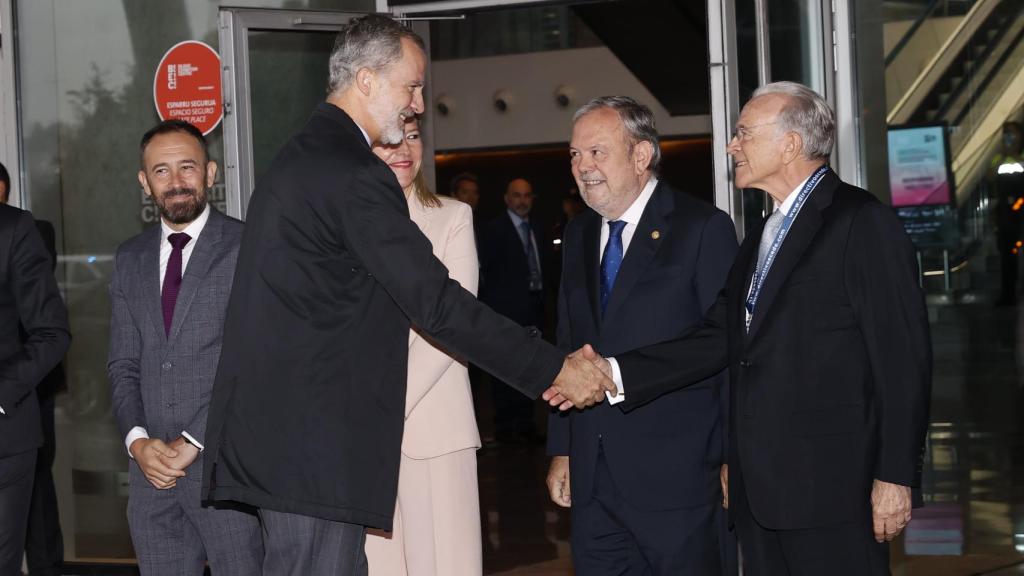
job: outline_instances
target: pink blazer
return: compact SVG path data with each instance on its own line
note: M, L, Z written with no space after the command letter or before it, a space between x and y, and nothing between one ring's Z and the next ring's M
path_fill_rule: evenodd
M414 459L430 458L469 448L478 448L481 444L474 412L468 372L465 364L454 359L415 331L414 326L409 338L408 384L406 400L406 419L402 450L405 455ZM477 291L479 270L471 210L467 204L441 196L442 208L425 207L413 196L409 201L410 216L433 245L433 254L448 268L450 276L474 295Z

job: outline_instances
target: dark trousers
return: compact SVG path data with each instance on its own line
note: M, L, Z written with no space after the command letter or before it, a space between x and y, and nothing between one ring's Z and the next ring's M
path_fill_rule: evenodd
M730 504L742 554L745 576L819 576L825 574L832 576L889 576L889 545L875 542L871 523L869 503L865 498L865 516L862 521L801 530L774 530L763 527L752 515L742 481L742 473L730 466L730 472L731 492Z
M29 515L25 549L30 576L56 576L63 561L63 541L59 518L57 500L52 471L56 448L55 443L54 398L52 395L39 400L44 439L44 444L39 450L35 466L35 474Z
M717 518L720 502L716 499L708 504L693 508L649 511L638 509L625 500L614 484L602 451L598 458L592 498L586 503L573 503L571 544L575 573L584 576L669 576L705 576L721 574Z
M493 401L495 424L495 436L500 441L535 440L538 434L535 422L535 407L536 403L505 383L494 379L491 392ZM544 296L542 291L529 292L529 307L531 318L526 326L534 326L542 330L544 325Z
M24 549L27 521L31 497L37 450L31 450L22 453L0 458L0 576L21 575L22 556Z
M364 548L365 538L365 527L357 525L264 509L260 509L259 513L263 528L265 554L262 576L368 576L368 567Z

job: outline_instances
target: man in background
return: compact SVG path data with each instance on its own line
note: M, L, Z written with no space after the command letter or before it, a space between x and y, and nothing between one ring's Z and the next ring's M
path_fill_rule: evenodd
M523 326L532 326L543 331L545 322L545 293L551 250L544 231L531 217L534 200L534 192L531 183L522 177L509 181L503 198L507 209L484 225L480 235L480 252L481 274L480 299L497 312ZM495 418L495 435L498 442L512 442L539 443L543 439L536 429L533 403L507 386L499 385L491 387Z
M475 174L468 172L464 172L457 175L452 179L450 187L450 195L454 198L468 204L476 215L480 199L478 178Z

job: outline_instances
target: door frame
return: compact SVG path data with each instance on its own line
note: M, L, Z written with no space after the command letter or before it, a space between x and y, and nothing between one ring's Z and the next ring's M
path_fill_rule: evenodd
M221 7L219 13L219 47L222 64L222 76L224 115L222 124L224 148L224 174L228 215L244 220L255 183L252 134L251 91L249 60L249 31L307 31L311 32L336 31L353 18L364 15L360 13L279 9L258 9Z
M229 214L243 219L255 180L253 168L248 50L249 30L334 31L358 13L296 10L220 8L220 46L224 77L224 131L226 196ZM824 96L836 112L836 141L833 164L842 180L862 187L865 180L860 141L861 135L852 0L816 0L820 2L822 61L824 65ZM736 34L735 27L735 0L706 0L708 13L708 43L712 129L714 196L716 206L733 217L738 234L742 236L744 218L741 191L733 186L733 166L724 151L731 137L732 127L739 113ZM550 3L550 0L445 0L412 5L389 6L387 0L374 0L378 11L391 13L398 18L413 18L417 15L448 11L474 11L488 8L526 6ZM429 182L433 180L433 133L429 128L424 131L424 166ZM411 20L410 24L429 43L428 22ZM766 51L758 55L760 68L771 70L766 60L769 56ZM766 17L757 24L766 28L761 33L768 34ZM11 1L0 0L0 6Z

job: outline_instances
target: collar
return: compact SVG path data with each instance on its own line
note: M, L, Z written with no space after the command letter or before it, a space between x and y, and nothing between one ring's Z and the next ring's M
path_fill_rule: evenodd
M360 126L353 119L346 111L334 104L328 101L321 101L316 106L315 111L324 115L347 128L349 123L353 125L359 130L363 137L365 142L370 146L372 145L367 132Z
M643 213L659 182L657 178L652 176L644 187L639 195L627 209L617 220L624 221L628 224L637 225L641 220ZM606 217L602 219L605 224L609 221Z
M529 218L523 218L521 217L510 209L507 209L506 212L510 217L513 223L517 230L518 230L523 222L529 222Z
M188 234L193 242L198 238L208 221L211 209L208 202L202 213L185 228L181 232ZM161 217L161 245L167 242L168 235L177 232L169 227L165 221Z
M360 131L363 137L369 146L370 145L372 148L372 143L368 134L363 128L363 127L353 120L353 123L355 123L357 127Z
M810 175L802 181L796 187L780 206L776 201L775 208L781 210L783 215L788 215L799 193L810 178Z

